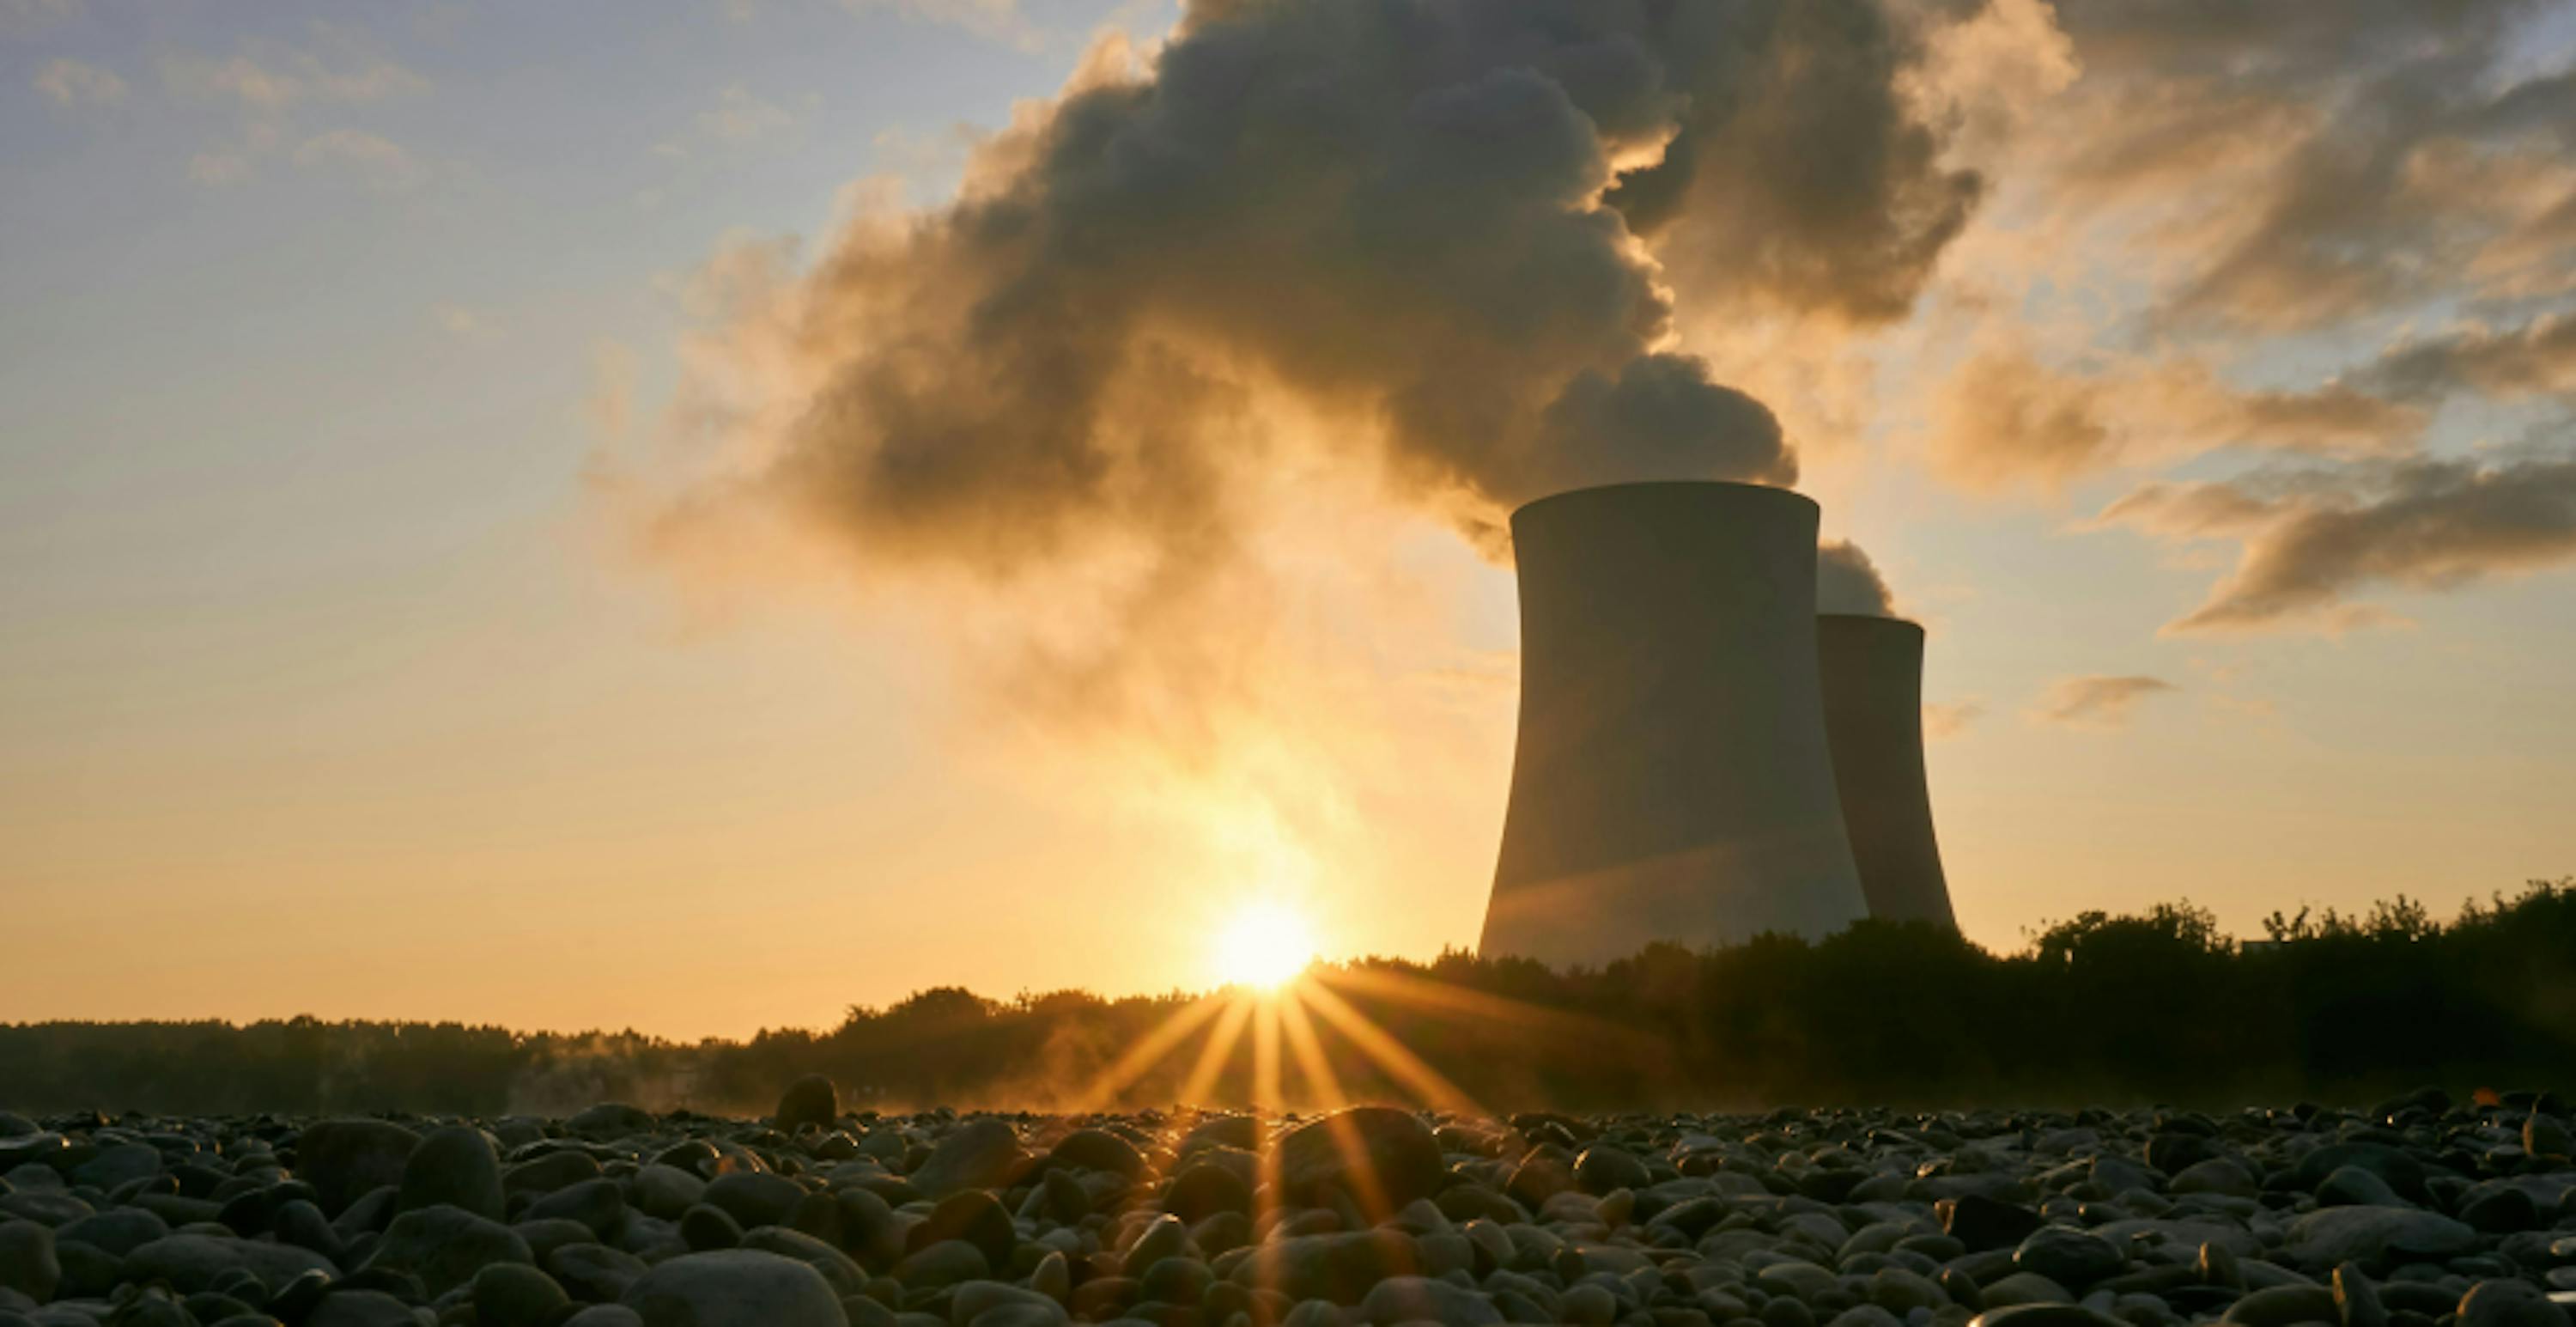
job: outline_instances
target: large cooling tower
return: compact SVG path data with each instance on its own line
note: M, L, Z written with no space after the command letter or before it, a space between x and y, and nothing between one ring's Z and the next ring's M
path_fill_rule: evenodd
M1921 718L1921 678L1926 632L1915 623L1875 616L1820 615L1816 623L1824 716L1844 819L1871 915L1882 920L1921 920L1956 927L1929 809Z
M1822 936L1867 914L1838 799L1822 716L1814 615L1818 507L1787 490L1721 483L1648 483L1579 490L1534 501L1513 515L1522 633L1518 742L1496 879L1480 945L1483 953L1592 965L1632 954L1653 940L1707 947L1769 931Z

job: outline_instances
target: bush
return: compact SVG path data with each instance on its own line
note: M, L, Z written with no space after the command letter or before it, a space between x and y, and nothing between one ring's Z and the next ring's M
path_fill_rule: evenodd
M2264 1097L2380 1098L2420 1084L2545 1088L2576 1059L2576 885L2566 881L2470 904L2447 925L2404 896L2360 916L2274 913L2261 940L2237 945L2188 902L2123 917L2091 912L2040 929L2021 952L1999 956L1932 925L1865 923L1816 944L1776 935L1701 953L1661 944L1595 971L1449 952L1428 963L1371 958L1319 969L1303 1015L1275 1024L1286 1104L1313 1105L1328 1094L1297 1067L1301 1042L1322 1042L1344 1097L1392 1099L1459 1096L1491 1109L1828 1104L2226 1104ZM1057 1110L1173 1102L1194 1080L1211 1029L1242 1032L1230 1059L1205 1062L1205 1104L1246 1104L1264 1091L1252 1068L1260 1014L1226 1014L1180 994L1111 1000L1072 990L999 1001L945 986L882 1009L856 1006L828 1033L789 1029L687 1045L633 1033L564 1035L452 1024L290 1021L0 1024L0 1105L39 1111L95 1107L193 1113L402 1111L566 1114L596 1100L765 1113L784 1084L808 1072L829 1074L853 1108L934 1105ZM1351 1037L1353 1016L1384 1031L1385 1039ZM1155 1038L1178 1019L1190 1035Z

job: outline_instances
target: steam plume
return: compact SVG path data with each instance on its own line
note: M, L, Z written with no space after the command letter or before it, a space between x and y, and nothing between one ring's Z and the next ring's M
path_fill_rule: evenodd
M1281 416L1303 419L1328 462L1373 475L1392 494L1494 548L1509 507L1568 486L1649 478L1793 482L1798 462L1771 411L1677 348L1670 261L1690 271L1690 291L1861 323L1901 316L1980 193L1977 177L1939 166L1940 138L1900 93L1922 36L1880 0L1194 0L1170 41L1146 59L1105 46L1062 94L981 147L956 200L929 213L873 216L849 228L764 316L754 352L798 395L736 489L821 522L874 570L945 564L1003 583L1111 548L1149 568L1129 575L1135 595L1181 594L1235 554L1245 473L1284 463Z

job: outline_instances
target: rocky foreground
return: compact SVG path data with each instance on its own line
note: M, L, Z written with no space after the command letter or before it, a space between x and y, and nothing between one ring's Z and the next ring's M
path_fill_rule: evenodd
M1370 1107L1303 1122L1184 1112L1078 1117L843 1114L826 1081L793 1086L768 1121L736 1121L602 1104L565 1120L0 1117L0 1327L394 1327L1051 1327L1073 1321L1181 1327L1342 1327L1346 1324L1557 1322L1603 1327L2151 1327L2208 1319L2264 1327L2567 1327L2576 1297L2576 1166L2557 1102L2524 1096L2477 1108L2429 1092L2364 1111L2000 1113L1778 1112L1763 1116L1449 1117Z

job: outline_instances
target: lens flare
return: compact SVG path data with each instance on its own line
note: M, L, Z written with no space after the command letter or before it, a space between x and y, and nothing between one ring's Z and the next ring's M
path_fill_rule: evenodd
M1267 990L1276 988L1301 974L1313 960L1316 950L1311 930L1300 915L1277 902L1264 901L1247 904L1222 929L1215 939L1214 956L1217 978L1230 984Z

